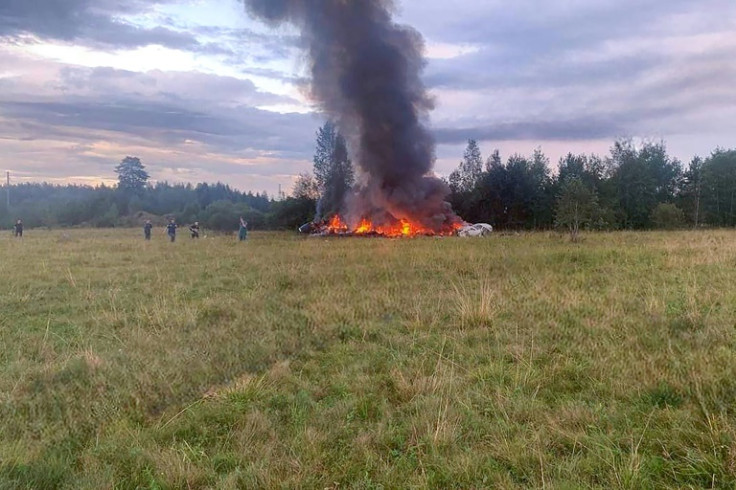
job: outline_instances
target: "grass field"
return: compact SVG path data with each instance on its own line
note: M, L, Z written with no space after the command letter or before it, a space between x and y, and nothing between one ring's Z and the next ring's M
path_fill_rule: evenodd
M0 243L0 488L68 489L141 488L645 488L735 488L736 477L736 231L593 234L577 245L556 234L497 235L488 239L307 239L288 234L253 233L246 244L224 236L193 242L183 235L172 245L159 233L147 244L137 230L52 232L28 230L22 242L3 232Z

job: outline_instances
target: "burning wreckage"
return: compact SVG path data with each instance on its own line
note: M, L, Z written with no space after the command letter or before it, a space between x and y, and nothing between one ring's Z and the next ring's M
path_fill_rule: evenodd
M470 224L455 223L451 228L438 232L432 229L415 225L407 220L400 220L392 226L374 226L370 220L362 219L358 226L352 229L336 214L332 219L307 223L299 227L298 231L303 234L319 237L341 236L378 237L397 238L423 236L449 236L472 237L482 237L489 236L493 230L492 226L486 223Z
M302 226L299 231L318 235L403 237L411 236L486 235L492 228L488 225L471 227L455 214L446 198L450 192L448 185L432 173L436 154L434 137L428 128L429 114L433 108L433 101L422 80L424 41L421 34L409 26L397 24L393 18L396 3L391 0L244 0L247 12L273 26L289 23L299 30L299 43L306 52L310 71L310 95L325 117L334 123L347 142L351 158L357 165L357 185L346 198L338 216Z

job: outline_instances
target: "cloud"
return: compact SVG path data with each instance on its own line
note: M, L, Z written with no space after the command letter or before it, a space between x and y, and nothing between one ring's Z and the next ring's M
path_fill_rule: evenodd
M299 44L299 38L297 34L286 31L279 31L259 32L253 29L241 27L237 28L202 25L187 28L198 36L214 39L233 47L231 54L235 57L245 58L249 56L270 60L277 59L288 59L294 56Z
M461 0L451 10L434 1L420 6L406 4L404 16L417 19L419 27L432 42L474 46L472 51L456 56L430 60L425 78L439 102L434 118L440 143L457 143L471 137L493 141L574 141L595 138L615 138L623 135L668 136L723 131L720 119L702 123L701 113L726 105L735 108L736 92L732 82L736 77L736 66L731 62L736 56L736 4L728 0L707 0L697 4L684 0L609 1L589 2L570 0L541 3L529 0L514 3ZM736 119L736 108L729 112Z
M300 149L303 138L297 137L302 127L312 129L314 117L301 114L283 114L264 109L271 106L298 105L294 99L260 90L250 80L195 72L172 72L154 71L142 73L106 68L87 68L39 62L25 65L28 75L0 78L0 114L17 121L40 124L48 133L71 127L127 132L131 134L148 135L152 129L165 134L181 134L216 140L230 138L227 147L257 146L265 151L286 151L295 146ZM21 59L0 55L0 61L8 61L11 69L25 62ZM284 133L283 142L278 138Z
M4 0L0 5L0 39L10 40L31 36L30 40L26 37L26 42L30 42L34 39L70 42L105 49L137 48L152 45L159 45L174 49L188 50L208 54L233 54L230 50L215 43L202 43L191 33L164 25L145 27L129 20L130 16L148 14L158 6L177 2L173 0L127 1L115 0Z
M274 105L294 103L290 98L261 91L249 80L192 72L177 73L157 71L141 73L105 68L84 68L38 62L24 65L33 76L28 78L21 76L0 78L0 144L11 158L7 165L16 168L13 162L21 161L28 178L51 178L70 169L66 162L74 162L74 175L92 175L105 169L108 174L113 163L129 152L145 158L155 179L200 179L218 174L231 177L242 185L253 185L273 191L278 182L291 182L291 176L308 169L318 119L308 114L284 114L260 108ZM11 70L24 60L0 56Z
M295 100L287 96L277 95L259 90L251 80L196 72L166 72L158 70L142 73L103 67L97 68L85 68L65 66L60 69L59 78L55 82L55 90L65 96L96 97L102 98L129 97L137 100L154 102L165 101L196 106L215 105L224 107L277 105L278 104L297 104Z
M599 0L595 2L584 0L558 0L547 2L540 2L536 0L521 0L511 3L498 0L479 1L475 0L456 0L450 9L444 1L430 0L425 2L403 2L402 13L404 19L410 22L431 41L449 43L491 46L496 52L522 54L535 57L587 45L596 45L606 40L627 37L645 30L653 30L661 26L662 19L677 15L708 10L721 12L733 6L729 0L704 0L696 6L689 0Z
M215 113L204 110L197 111L174 105L150 101L144 102L128 100L113 102L91 102L87 100L75 102L0 102L0 111L6 117L23 124L22 131L18 136L26 140L43 139L54 134L65 137L70 136L69 130L83 130L75 136L80 142L93 136L85 136L84 130L99 130L123 133L148 139L153 144L165 147L178 142L195 141L207 144L218 150L235 152L253 150L276 153L291 154L309 151L311 132L302 128L313 128L314 121L311 117L299 114L280 114L248 107Z
M539 141L557 140L572 141L606 138L612 135L624 135L624 128L613 118L597 118L593 116L574 120L532 121L527 121L511 123L503 123L483 126L448 128L438 128L435 132L438 142L442 144L456 144L465 142L469 139L480 141L532 140Z

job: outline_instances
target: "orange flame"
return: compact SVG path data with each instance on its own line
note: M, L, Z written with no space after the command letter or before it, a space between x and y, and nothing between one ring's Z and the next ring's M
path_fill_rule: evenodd
M373 227L370 221L366 219L362 219L355 231L356 234L363 234L370 233Z
M441 235L441 236L454 234L456 230L462 227L460 223L455 223L438 232L406 219L401 219L390 225L375 226L368 218L363 218L358 225L352 230L338 215L334 215L327 225L324 232L330 234L349 234L365 236L366 235L374 235L394 238L399 237L430 236Z
M338 214L332 217L327 226L328 231L331 233L346 233L349 231L349 227L342 221Z

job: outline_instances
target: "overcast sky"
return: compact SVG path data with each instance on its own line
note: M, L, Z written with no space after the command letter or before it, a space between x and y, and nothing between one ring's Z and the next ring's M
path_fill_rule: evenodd
M154 179L175 182L223 181L243 190L276 192L280 183L288 191L295 175L310 169L316 129L323 121L304 91L306 69L294 32L286 28L275 32L248 18L238 0L0 0L0 167L11 171L16 181L97 183L114 181L113 166L127 155L140 156ZM485 156L498 147L504 157L515 152L529 154L539 145L554 162L567 151L605 154L615 137L665 139L671 153L684 161L720 147L736 148L736 0L453 0L405 0L398 3L397 21L414 26L426 37L428 64L423 77L437 102L431 125L439 143L436 172L447 175L458 164L467 138L478 139Z

